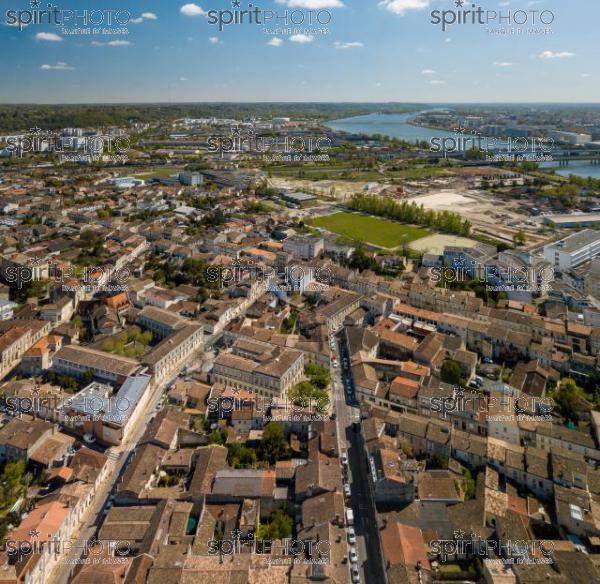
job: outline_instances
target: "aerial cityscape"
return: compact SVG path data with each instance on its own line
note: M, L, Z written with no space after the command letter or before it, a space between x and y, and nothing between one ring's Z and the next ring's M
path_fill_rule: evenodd
M0 584L592 584L600 582L600 84L597 0L481 0L264 0L257 6L244 0L61 2L6 0L0 11L0 263Z

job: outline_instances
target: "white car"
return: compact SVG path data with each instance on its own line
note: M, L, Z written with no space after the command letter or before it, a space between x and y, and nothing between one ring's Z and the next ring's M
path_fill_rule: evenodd
M344 494L348 499L351 495L351 489L349 484L345 482L344 487Z
M349 555L350 557L350 561L352 565L357 565L358 563L358 556L356 550L356 549L353 545L350 549Z
M346 451L345 450L342 454L341 460L343 465L347 465L348 463L348 455Z
M351 579L353 584L360 584L360 574L358 569L356 566L352 566L351 573Z
M348 541L351 545L355 544L356 542L356 536L355 531L353 527L349 527L347 531Z
M94 435L90 433L87 433L83 435L83 439L86 443L91 444L95 443L96 441L96 439Z

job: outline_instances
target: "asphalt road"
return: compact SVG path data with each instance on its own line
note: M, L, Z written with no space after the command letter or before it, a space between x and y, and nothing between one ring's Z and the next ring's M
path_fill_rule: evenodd
M347 480L351 488L350 506L354 514L354 526L357 538L356 549L358 554L361 583L384 582L384 568L382 564L377 519L370 486L370 478L361 433L355 423L360 424L360 413L355 400L351 376L344 365L344 359L349 364L347 349L342 340L343 335L338 335L336 350L338 361L338 368L332 369L335 386L334 398L339 440L342 448L348 451L349 467Z

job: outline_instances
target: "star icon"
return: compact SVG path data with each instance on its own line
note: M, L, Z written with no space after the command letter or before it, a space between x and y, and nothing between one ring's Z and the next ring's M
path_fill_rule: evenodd
M241 3L240 0L232 0L232 6L235 8L240 8Z
M464 4L464 0L455 0L455 6L458 8L462 8Z
M467 130L467 128L463 127L461 123L459 121L459 125L455 128L454 129L455 133L462 134L464 134Z
M38 384L34 384L31 390L32 394L37 395L40 393L40 388Z
M31 0L30 5L33 8L38 8L40 4L40 0Z
M454 538L457 539L463 539L465 535L465 531L464 531L461 529L454 531Z
M41 133L41 129L40 128L36 126L37 127L30 128L30 133L33 135L37 135ZM38 0L33 0L36 1ZM33 6L33 1L32 4Z
M35 538L39 537L40 533L40 531L35 528L33 528L28 531L30 537Z

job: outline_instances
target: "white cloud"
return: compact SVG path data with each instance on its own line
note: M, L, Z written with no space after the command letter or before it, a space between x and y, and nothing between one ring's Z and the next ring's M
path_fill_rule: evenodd
M275 37L270 40L269 40L267 44L270 46L278 47L282 45L283 44L283 40L281 38Z
M63 40L63 39L64 38L57 34L48 32L40 32L35 35L35 39L38 40L53 42L59 42Z
M335 48L344 50L348 49L357 48L361 48L365 45L361 42L342 42L336 41L334 44Z
M290 41L293 42L303 44L310 43L314 40L314 36L310 35L301 34L297 34L290 37Z
M495 61L493 64L494 66L499 67L511 67L515 65L515 63L509 62L503 62Z
M564 51L560 52L548 51L543 51L539 56L539 58L544 59L569 58L575 56L575 53Z
M588 78L592 77L592 74L590 73L583 73L581 76L584 78Z
M432 85L444 85L445 83L445 81L441 80L431 80L428 82Z
M275 0L279 4L284 4L292 8L303 8L316 10L320 9L333 8L337 8L344 7L343 1L339 0Z
M437 73L433 70L429 69L424 69L422 72L423 75L433 75Z
M140 15L142 16L129 20L131 21L128 21L135 24L139 24L142 23L146 20L157 20L158 18L156 14L151 12L145 12Z
M58 61L56 64L44 64L40 66L40 69L43 70L47 71L58 70L64 71L65 70L72 70L75 68L70 66L67 63Z
M201 7L193 3L189 3L181 6L180 11L183 15L193 17L198 16L202 16L207 14Z
M219 38L214 36L208 39L211 44L218 44L219 42Z
M189 80L185 77L180 77L179 80L181 82L185 82Z
M129 41L121 40L114 40L108 42L92 41L91 45L94 46L109 46L113 47L122 46L130 46L133 44Z
M410 10L421 10L428 7L430 4L430 0L382 0L378 3L389 11L393 13L401 15Z

